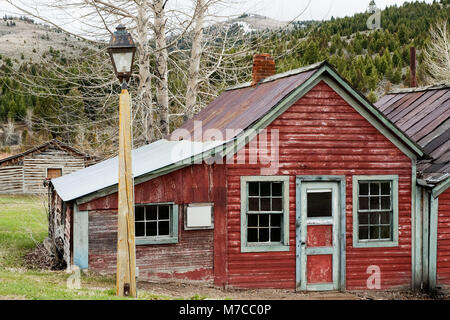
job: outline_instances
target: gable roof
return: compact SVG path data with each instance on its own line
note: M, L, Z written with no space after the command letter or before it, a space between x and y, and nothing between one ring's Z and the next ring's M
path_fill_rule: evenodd
M402 132L361 94L356 90L344 79L338 73L327 61L302 68L293 70L264 79L256 87L252 87L250 82L229 88L192 119L188 121L172 133L170 139L177 140L180 136L184 139L199 141L204 140L203 133L210 129L214 129L219 136L214 138L226 137L226 139L236 138L249 128L258 129L264 128L261 120L274 111L280 110L284 111L304 95L320 80L328 79L337 83L350 100L351 98L365 110L363 111L373 117L399 141L418 157L424 157L425 153L422 148ZM196 130L197 121L201 121L201 130Z
M52 139L52 140L46 142L42 144L35 147L29 149L23 152L6 158L0 159L0 164L8 161L12 161L30 154L44 150L49 147L52 146L68 150L71 152L88 159L95 158L91 156L82 152L71 146L56 139Z
M427 154L429 154L432 159L419 162L417 168L423 179L430 183L438 183L449 176L450 166L450 84L444 85L431 86L422 88L415 88L399 90L388 94L377 102L375 105L384 115L394 123L413 140L422 147Z
M216 156L221 158L235 153L248 143L259 130L263 129L321 81L325 81L363 116L406 154L411 158L422 157L426 154L423 150L377 110L363 95L358 92L325 61L317 64L267 78L254 87L249 83L229 88L198 114L178 129L169 137L133 151L133 174L136 184L141 183L191 164L194 158ZM77 203L84 203L96 198L116 192L118 179L117 157L51 181L60 196L66 201L77 199ZM190 146L195 144L199 146L198 151L184 154L181 158L168 157L172 149L184 145ZM202 121L201 131L205 132L209 129L213 129L222 136L205 139L201 133L197 133L196 121ZM78 191L71 191L77 185Z

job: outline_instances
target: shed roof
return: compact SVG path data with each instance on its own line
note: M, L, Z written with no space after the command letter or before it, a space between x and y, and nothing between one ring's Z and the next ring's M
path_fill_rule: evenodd
M200 155L226 143L223 141L200 142L182 141L174 141L160 140L136 149L132 151L132 170L134 179L149 173L154 173L158 170L174 164L190 164L195 163L193 157ZM114 157L67 175L57 178L51 180L53 186L63 201L68 201L82 197L94 192L113 186L117 185L118 181L118 157Z
M53 139L35 147L29 149L23 152L6 158L0 159L0 163L1 163L17 159L38 151L44 150L50 146L54 146L58 148L62 148L70 151L71 152L86 158L94 158L87 154L82 152L71 146L67 144L56 139Z
M405 89L390 93L378 101L375 105L384 115L394 123L413 140L423 148L426 153L433 159L420 161L418 165L418 170L422 177L430 183L438 183L449 176L450 168L450 84L429 87Z

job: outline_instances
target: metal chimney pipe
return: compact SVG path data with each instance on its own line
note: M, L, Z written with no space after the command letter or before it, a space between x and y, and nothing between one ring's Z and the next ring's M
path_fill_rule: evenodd
M416 68L416 49L415 47L411 47L410 50L410 87L417 87Z

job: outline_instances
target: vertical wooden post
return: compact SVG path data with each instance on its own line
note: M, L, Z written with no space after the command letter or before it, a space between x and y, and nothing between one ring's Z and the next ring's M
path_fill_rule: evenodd
M411 47L410 50L410 87L415 87L417 86L416 67L416 49L415 47Z
M119 171L118 194L118 232L117 255L117 261L116 292L117 296L127 296L136 297L136 284L135 273L136 269L135 246L134 204L134 188L132 174L131 147L131 101L129 93L127 89L122 89L120 96L119 119Z

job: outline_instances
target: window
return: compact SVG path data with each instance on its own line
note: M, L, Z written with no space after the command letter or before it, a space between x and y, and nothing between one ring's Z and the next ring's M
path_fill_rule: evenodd
M50 179L57 178L62 176L62 169L60 168L47 168L47 179Z
M178 243L178 206L170 203L165 203L161 204L137 205L135 207L135 228L136 244L151 244L174 243Z
M289 250L289 177L269 176L271 177L241 177L241 252L247 252L280 251L285 251Z
M373 247L394 246L398 246L398 176L353 176L353 241L354 247Z

